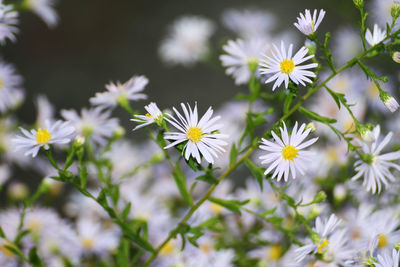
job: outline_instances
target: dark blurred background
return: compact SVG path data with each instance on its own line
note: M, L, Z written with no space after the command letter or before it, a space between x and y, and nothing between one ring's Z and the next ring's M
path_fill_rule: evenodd
M244 1L186 0L153 1L145 0L60 0L56 8L60 18L59 25L51 31L34 13L26 12L21 14L20 33L15 44L9 44L3 48L3 56L6 61L15 64L24 78L27 97L23 106L19 111L19 118L27 122L33 122L35 115L33 101L33 97L39 94L45 94L58 110L65 108L80 108L88 105L88 99L98 91L103 91L106 83L117 80L124 82L135 74L144 74L151 80L146 90L150 100L156 101L162 109L177 104L181 101L199 102L200 107L215 106L232 98L238 91L231 78L224 75L215 55L215 66L197 65L191 68L165 66L158 57L158 47L166 32L168 24L180 16L186 14L201 15L211 19L218 25L217 34L212 38L217 52L228 34L233 38L233 34L226 31L221 24L221 13L228 8L244 8L248 7L269 11L277 14L279 28L283 30L291 28L296 31L293 24L299 12L305 9L325 8L328 12L321 29L333 31L340 23L355 23L358 18L357 13L350 0L303 0L299 1L281 0ZM137 109L141 109L148 101L135 103ZM122 122L129 116L125 113L120 111Z

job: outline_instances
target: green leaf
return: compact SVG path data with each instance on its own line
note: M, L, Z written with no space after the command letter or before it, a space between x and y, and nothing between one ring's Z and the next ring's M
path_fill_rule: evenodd
M154 248L145 240L140 236L139 235L132 232L129 228L124 225L122 225L123 231L124 236L125 236L136 244L140 247L148 251L153 252L154 252Z
M299 107L299 111L302 113L306 116L313 120L325 123L329 123L328 124L337 122L337 120L325 117L318 114L305 108L301 107Z
M229 167L233 165L236 161L237 156L238 152L236 148L235 142L234 144L233 142L230 153Z
M6 238L5 234L1 226L0 227L0 237L2 238Z
M266 221L267 221L273 224L278 224L282 222L283 220L283 218L275 216L267 218L266 217Z
M265 211L260 214L261 216L266 217L268 215L273 214L276 210L277 208L276 207Z
M178 163L176 164L175 164L173 173L172 174L179 190L181 195L185 201L189 206L192 206L193 205L193 201L190 194L187 189L186 182L186 178L184 174L180 168Z
M214 203L222 206L230 210L235 213L240 215L241 214L240 207L245 204L249 202L250 201L241 201L243 202L236 200L225 200L217 198L211 197L209 197L209 200Z
M332 97L336 103L339 109L341 108L340 99L338 95L338 94L326 87L327 90Z
M128 203L125 207L122 213L122 220L125 221L129 214L131 209L131 202L128 202Z
M263 180L264 178L263 171L252 162L251 160L247 159L246 158L245 163L246 165L251 172L254 177L256 178L260 186L261 192L263 189Z
M218 184L219 182L217 178L216 180L216 178L209 174L203 174L205 175L198 176L195 180L203 181L208 183L211 184Z
M31 265L32 263L32 266L37 267L41 267L43 266L41 261L37 253L37 250L34 246L29 252L29 261Z
M85 165L81 165L78 169L81 180L80 178L81 187L83 188L86 188L88 173L87 169Z

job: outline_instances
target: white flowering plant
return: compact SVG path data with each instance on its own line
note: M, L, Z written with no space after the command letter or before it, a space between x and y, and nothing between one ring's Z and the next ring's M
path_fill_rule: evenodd
M374 5L366 7L363 0L354 0L350 5L360 13L358 35L351 39L352 30L322 35L324 20L331 15L324 10L306 10L290 21L301 34L302 45L298 45L293 34L271 32L277 18L271 13L255 10L227 10L222 16L223 24L237 35L214 51L211 38L218 24L201 16L185 16L173 22L159 48L160 59L170 66L180 65L189 69L196 64L211 65L213 56L219 52L220 65L241 91L235 98L214 109L205 103L177 103L165 109L155 102L137 103L147 99L146 89L149 79L144 75L135 75L125 82L111 82L89 100L89 106L80 111L63 109L57 119L52 103L43 94L37 98L37 119L33 125L25 125L16 117L16 111L24 102L23 78L12 64L0 62L0 191L6 201L0 211L0 266L226 266L355 266L398 267L400 255L400 164L400 126L398 91L392 88L396 81L380 74L378 61L389 59L394 69L399 62L400 30L397 25L400 14L400 4L391 0L375 0ZM57 26L58 16L52 0L23 0L13 5L0 1L0 42L2 46L18 40L18 12L29 10L40 16L50 28ZM25 184L12 178L15 170L38 174L42 179L32 194ZM117 108L129 113L132 127L127 132L114 115ZM369 9L380 16L378 21L368 14ZM332 42L330 38L350 41L345 44ZM145 132L147 139L138 139L139 132Z

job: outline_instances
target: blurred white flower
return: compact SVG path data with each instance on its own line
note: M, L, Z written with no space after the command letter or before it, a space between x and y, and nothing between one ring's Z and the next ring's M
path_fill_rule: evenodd
M375 0L371 1L365 1L366 3L370 2L371 3L367 6L370 14L373 19L378 22L378 24L382 26L387 24L385 23L387 23L391 24L392 20L391 12L391 8L394 4L396 0ZM395 25L395 28L398 28L398 25Z
M83 108L80 115L74 110L62 110L61 115L64 119L70 122L76 129L77 135L80 134L91 140L95 143L100 145L104 145L107 143L107 139L111 138L116 130L119 126L119 122L117 118L110 118L111 111L103 111L100 107L88 109Z
M357 180L363 176L364 178L363 185L367 190L374 194L381 191L382 183L386 186L389 186L389 182L394 182L395 178L389 169L394 168L400 171L400 165L394 163L391 161L400 159L400 151L393 152L379 155L384 147L388 144L392 137L393 133L389 132L383 140L383 141L379 143L380 127L378 124L373 130L374 142L370 144L356 140L361 147L363 153L365 158L357 160L354 165L357 172L357 174L352 177L352 180Z
M305 15L302 13L300 13L300 17L297 17L297 23L294 23L295 27L304 34L306 35L310 35L314 33L318 28L324 17L326 12L322 9L320 11L318 15L318 10L315 9L312 16L310 10L306 9L305 11Z
M7 39L8 39L13 42L17 41L16 40L16 36L15 36L19 31L17 27L16 28L16 24L18 24L18 12L14 11L12 5L4 5L3 1L1 0L0 3L0 45L4 45Z
M119 241L119 235L120 237L119 229L114 226L108 227L110 228L105 228L100 221L95 221L94 219L85 217L87 218L80 218L76 224L78 237L84 253L89 254L95 254L99 256L106 257L109 253L113 251L117 248Z
M391 255L390 252L388 250L383 253L382 256L380 253L377 257L377 263L375 263L375 267L398 267L399 265L400 255L400 251L393 249Z
M145 88L148 83L148 79L142 75L135 75L126 82L122 84L119 81L116 83L111 82L105 86L108 91L102 92L98 92L94 97L90 98L90 103L95 106L98 106L104 108L113 108L120 104L124 104L125 101L135 101L148 98L146 94L141 93Z
M333 60L339 64L343 65L349 60L356 56L362 52L362 43L360 37L358 33L354 28L342 28L338 30L335 34L336 38L332 38L332 48Z
M46 121L46 128L40 128L37 130L32 129L30 132L21 127L20 129L24 136L16 135L12 141L14 142L16 149L25 151L25 155L31 154L33 158L36 156L40 148L49 149L51 144L65 144L71 141L71 136L76 129L70 125L70 122L64 122L60 120L53 123Z
M275 53L271 49L272 57L264 55L264 59L260 64L260 73L267 75L274 74L264 82L267 83L274 81L273 90L278 87L285 81L285 88L288 88L289 78L296 84L301 84L305 87L305 82L312 83L312 81L307 77L316 77L315 73L306 69L318 67L318 63L313 63L305 65L298 65L314 57L314 55L310 55L306 56L309 50L305 47L302 47L293 57L292 54L293 45L291 44L287 52L283 41L282 40L280 51L274 44Z
M56 4L57 0L25 0L26 2L27 7L33 11L35 13L47 24L49 28L53 28L57 25L58 21L58 15L54 8L55 4Z
M208 19L198 16L186 16L178 18L176 21L175 20L169 29L167 36L162 42L159 49L159 53L162 60L168 64L177 65L190 66L200 61L205 59L209 50L209 40L215 29L214 24Z
M22 103L24 97L24 93L22 87L22 83L23 79L16 71L14 65L5 63L6 62L0 62L0 113L4 113L10 109L12 109Z
M239 85L248 83L253 72L255 76L259 76L258 68L262 55L266 52L267 46L266 41L260 38L255 39L244 40L238 39L234 41L230 39L227 44L223 46L223 50L228 54L221 55L220 58L223 67L227 67L226 72L227 75L231 75L235 79L235 83Z
M222 21L225 27L234 32L238 34L240 38L248 39L257 38L263 38L268 37L272 29L276 24L276 17L272 14L264 11L248 9L237 10L229 9L224 11L222 15Z
M386 38L386 33L385 31L380 29L376 23L374 26L374 29L372 34L370 30L371 29L367 29L365 37L366 41L368 42L370 46L375 46Z
M54 107L49 101L46 95L39 95L36 99L36 104L37 112L36 123L38 127L45 127L45 123L47 119L51 122L55 121L54 120L54 116L55 112Z
M227 141L221 140L228 137L227 135L213 132L219 131L222 125L214 123L221 118L218 116L211 118L214 110L210 107L200 120L198 120L197 102L194 107L193 111L188 103L188 110L182 102L181 106L184 112L185 118L174 108L173 109L175 113L179 118L180 122L172 116L165 119L181 132L166 132L164 138L168 140L173 140L173 142L164 148L167 149L183 142L187 141L184 147L183 151L185 159L188 160L190 156L196 159L199 164L201 163L201 154L205 159L206 161L212 164L214 163L214 157L218 158L217 152L218 153L226 152L223 147L227 145Z
M305 130L306 124L303 123L298 130L298 123L296 122L290 137L284 122L284 129L280 128L282 139L277 136L272 130L271 132L274 138L275 142L272 142L262 138L260 149L267 151L267 154L259 157L262 161L261 164L269 164L269 165L264 174L270 173L274 168L275 170L272 176L272 180L276 177L279 182L283 176L285 181L288 181L289 175L291 173L292 178L296 179L296 168L303 176L306 169L306 162L312 161L312 155L315 153L308 151L303 151L301 150L311 145L317 141L319 137L308 140L306 143L301 144L311 131L311 129Z

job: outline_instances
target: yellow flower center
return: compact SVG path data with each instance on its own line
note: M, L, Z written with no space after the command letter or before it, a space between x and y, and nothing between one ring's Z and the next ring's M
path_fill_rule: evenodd
M161 250L160 253L162 255L167 255L172 254L172 253L174 250L174 246L170 240Z
M297 149L294 146L288 145L284 147L282 151L282 155L285 160L294 161L295 157L296 159L298 155L299 154Z
M268 254L268 259L271 260L277 260L281 257L282 253L282 247L280 245L276 244L272 246L271 247Z
M197 143L198 142L202 139L203 135L201 128L195 127L190 127L186 134L188 139L193 142Z
M145 116L149 118L153 118L152 117L150 113L146 113Z
M4 82L1 78L0 80L0 91L2 89L4 85Z
M387 244L387 237L384 235L382 234L378 236L378 248L382 248L386 246Z
M379 97L379 90L375 83L372 83L372 81L368 87L368 91L367 89L368 95L369 95L371 99L375 99Z
M205 253L206 254L208 254L212 249L212 247L208 244L202 244L200 247L201 251Z
M329 247L329 242L325 237L318 247L317 250L318 253L321 254L324 252L324 249Z
M84 238L80 241L82 242L82 246L86 249L90 249L93 248L94 243L93 239L89 238Z
M36 134L36 139L37 143L41 145L45 145L48 144L51 138L51 134L46 130L48 129L39 129Z
M295 66L294 61L290 59L291 60L284 59L284 60L280 62L281 73L282 72L286 74L290 74L293 70Z
M221 213L223 208L221 208L223 207L215 203L211 203L210 208L211 211L216 214L220 214Z
M15 256L13 252L8 248L5 246L13 247L13 244L9 242L6 243L0 246L0 250L4 255L5 253L6 257L10 258L14 258Z

